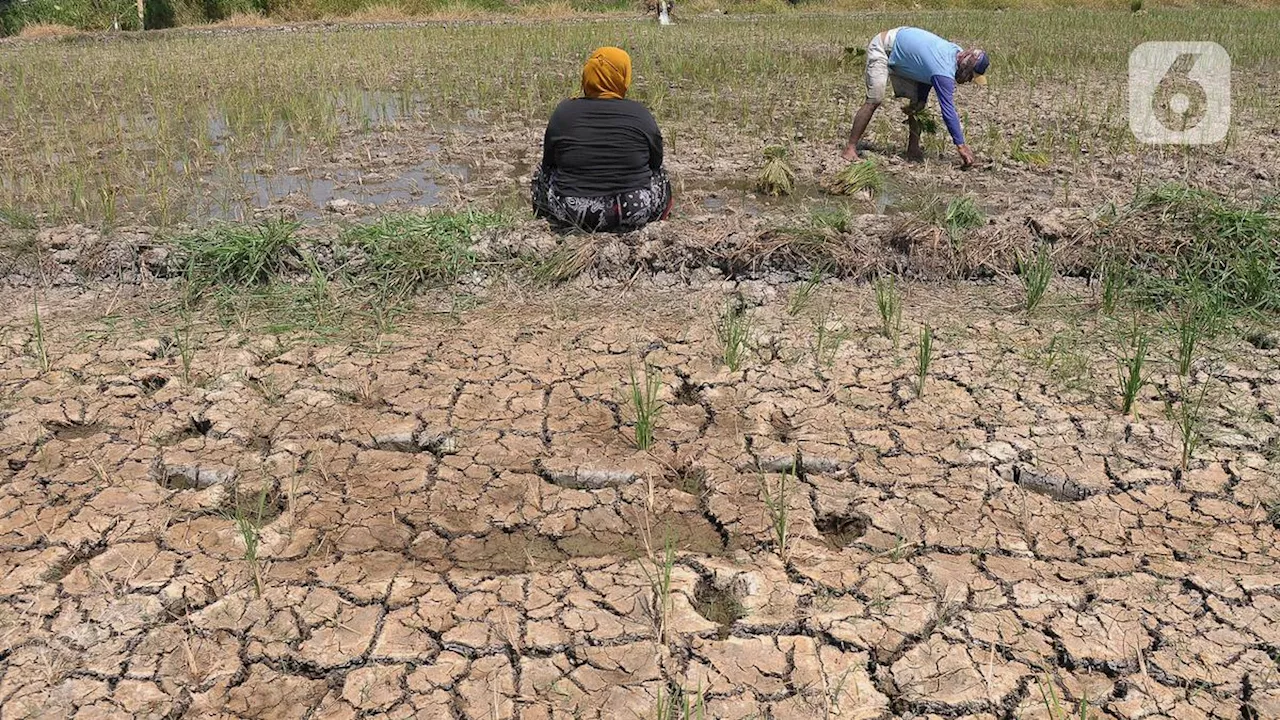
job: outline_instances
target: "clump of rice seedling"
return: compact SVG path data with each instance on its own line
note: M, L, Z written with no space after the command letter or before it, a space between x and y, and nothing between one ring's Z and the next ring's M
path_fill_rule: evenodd
M809 278L794 289L788 301L787 311L790 316L797 316L808 305L821 282L826 269L825 264L818 264L812 270Z
M903 109L907 117L904 122L909 124L914 121L918 124L922 133L930 135L937 134L939 127L937 118L929 108L928 106L922 106L908 105Z
M1181 376L1186 376L1190 373L1197 349L1204 338L1213 336L1217 331L1222 321L1223 311L1216 296L1200 289L1196 288L1189 292L1176 313L1175 320L1178 344L1178 354L1177 359L1178 371Z
M706 720L706 706L703 688L699 685L695 692L691 693L676 687L664 696L663 689L659 687L655 708L654 720Z
M915 388L917 397L923 397L925 389L926 380L933 356L933 329L927 324L922 327L917 353L917 370Z
M1104 314L1109 315L1113 314L1124 293L1128 283L1127 273L1124 265L1114 258L1109 258L1103 261L1100 271L1102 286L1102 293L1100 307Z
M721 359L731 371L736 372L741 368L749 350L751 322L745 308L736 303L732 303L725 308L716 326L716 334L721 346Z
M51 368L50 361L45 342L44 329L37 298L33 298L33 315L32 338L33 352L41 373L48 373Z
M1035 310L1045 296L1053 275L1053 267L1050 253L1046 245L1040 245L1034 258L1029 261L1022 257L1019 262L1019 278L1024 290L1024 310L1029 313Z
M651 534L646 520L646 526L643 531L649 564L641 563L641 567L649 581L652 598L651 612L657 641L663 644L667 642L667 629L673 606L672 599L672 580L676 557L676 543L671 535L664 537L662 554L658 555L652 546Z
M898 346L901 328L902 297L895 280L892 276L881 276L876 279L874 288L877 309L880 320L880 331L883 336L890 340L895 348Z
M1121 412L1128 415L1133 408L1137 396L1148 380L1148 374L1145 368L1145 363L1150 341L1149 335L1142 329L1135 315L1131 330L1125 340L1125 346L1120 357L1117 377L1121 396Z
M884 189L884 178L873 160L868 159L859 162L851 163L839 171L830 180L827 185L829 191L834 194L845 195L852 195L865 190L874 193Z
M829 366L834 363L835 357L844 341L848 339L850 332L847 328L837 325L834 321L834 313L832 307L828 304L823 307L814 321L814 333L813 349L815 361L821 365Z
M1184 381L1180 379L1179 400L1176 407L1170 400L1165 400L1166 414L1177 430L1181 444L1181 458L1180 467L1184 472L1188 469L1191 458L1203 439L1202 422L1202 412L1209 385L1208 381L1201 384L1198 392L1189 389Z
M1018 137L1013 141L1009 156L1016 162L1038 166L1043 166L1048 165L1050 161L1050 157L1048 153L1043 151L1028 149L1026 146L1026 141L1022 137Z
M187 260L187 279L191 284L193 293L197 293L210 286L247 286L264 284L276 278L297 262L299 257L295 234L301 225L273 218L256 225L218 225L202 233L180 237L175 241Z
M953 237L964 231L979 227L985 222L985 215L972 199L968 197L961 197L952 200L946 207L944 217L945 227Z
M195 350L195 340L193 336L193 325L191 315L184 313L182 325L174 328L174 343L178 350L181 363L183 384L191 385L192 370Z
M764 151L765 163L757 178L757 188L762 192L771 196L779 196L790 195L794 192L796 177L795 172L786 159L787 151L783 146L768 146Z
M644 368L643 378L638 378L634 368L631 369L630 399L634 417L634 442L637 449L646 450L652 446L655 427L663 408L658 396L661 388L661 376L658 370L646 362Z
M1092 720L1095 716L1090 713L1090 702L1086 694L1074 708L1069 704L1064 706L1058 697L1052 681L1047 675L1042 679L1037 678L1037 682L1048 716L1049 720Z

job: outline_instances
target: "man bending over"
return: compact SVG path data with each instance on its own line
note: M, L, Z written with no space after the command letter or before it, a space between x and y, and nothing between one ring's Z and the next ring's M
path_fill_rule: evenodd
M867 100L854 116L853 127L841 157L851 162L860 158L857 148L876 110L884 100L888 85L892 84L896 97L910 99L907 109L909 132L907 156L915 161L924 157L919 143L922 126L920 113L924 108L931 90L936 91L944 122L961 158L962 166L967 168L974 163L974 155L966 144L954 101L955 85L973 81L985 86L989 58L981 48L965 49L925 30L912 27L902 27L879 33L868 45L866 57Z

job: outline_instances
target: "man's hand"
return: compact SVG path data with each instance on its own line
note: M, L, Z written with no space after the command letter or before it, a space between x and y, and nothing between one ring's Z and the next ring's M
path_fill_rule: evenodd
M975 162L975 158L973 152L965 145L958 145L957 149L961 159L961 168L968 168L973 166Z

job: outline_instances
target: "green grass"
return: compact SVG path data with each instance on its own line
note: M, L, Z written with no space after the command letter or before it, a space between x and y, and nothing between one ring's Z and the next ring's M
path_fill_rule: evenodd
M468 210L459 213L441 212L425 215L409 214L388 216L372 223L350 229L342 237L343 242L363 254L363 259L349 276L352 282L364 283L376 289L383 297L405 297L427 287L452 283L475 268L477 261L473 247L476 232L488 228L501 227L506 221L502 215Z
M820 264L812 269L809 277L792 291L787 304L787 313L793 317L799 315L810 303L818 289L826 271L826 267Z
M746 309L730 302L724 309L716 325L716 333L720 346L720 358L726 367L733 372L740 370L750 351L752 324Z
M952 237L953 242L957 242L960 236L966 231L982 226L986 220L985 215L972 199L968 197L960 197L949 202L943 216L944 226Z
M299 265L301 256L297 244L296 233L300 226L296 223L277 220L270 220L259 224L249 225L226 224L214 226L203 232L178 237L174 243L186 259L188 280L196 294L211 286L244 286L261 285L278 278Z

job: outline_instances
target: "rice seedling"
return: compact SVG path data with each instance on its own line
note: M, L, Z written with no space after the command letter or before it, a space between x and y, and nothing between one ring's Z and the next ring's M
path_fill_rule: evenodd
M1020 258L1018 264L1019 270L1018 275L1024 291L1024 310L1028 313L1034 311L1044 298L1052 278L1054 270L1049 249L1040 244L1033 259Z
M827 184L828 192L839 195L852 195L865 190L874 193L884 189L884 179L876 164L873 160L868 159L858 162L851 163L836 173Z
M652 446L656 425L664 407L658 397L662 385L660 372L646 361L642 378L638 378L633 366L630 375L630 397L634 420L634 443L639 450L647 450Z
M765 163L757 178L757 189L765 194L776 197L790 195L794 192L796 177L795 172L786 159L787 151L785 147L775 145L767 147L764 151Z
M792 468L785 469L779 474L776 485L771 487L766 475L761 476L761 493L770 525L771 536L776 550L781 558L786 561L789 554L790 528L790 513L789 500L795 478L794 473L799 466L799 458L797 452L797 461Z
M1037 678L1037 683L1049 720L1093 720L1094 716L1090 711L1090 703L1087 694L1083 696L1078 704L1073 707L1069 705L1064 706L1058 697L1057 692L1052 680L1046 675L1042 678Z
M750 339L752 325L746 309L735 303L730 303L723 311L715 329L721 348L721 360L730 371L736 372L741 368L749 351Z
M813 268L808 278L793 290L788 300L787 313L793 317L798 316L811 301L823 278L827 267L823 264L819 264Z
M891 341L894 348L898 347L901 330L902 297L893 276L881 276L876 279L874 287L877 310L880 321L880 331L883 336Z
M667 643L668 624L673 609L672 590L673 571L676 559L676 542L670 534L664 537L662 551L660 555L655 552L652 543L651 533L646 518L646 526L644 530L644 538L648 559L648 563L642 562L641 567L650 585L651 597L651 613L657 642L663 644Z
M268 487L264 485L257 495L256 501L247 509L241 501L238 489L234 491L231 513L231 517L244 545L244 559L249 568L257 595L261 597L263 587L258 552L260 540L260 533L266 514Z
M33 298L33 314L32 337L33 353L41 374L48 373L51 368L50 361L45 342L44 328L39 309L38 298Z
M658 690L654 713L654 720L706 720L707 716L706 704L703 690L700 684L693 694L680 688L674 688L665 695L661 685Z
M939 127L937 117L930 109L927 105L917 106L909 104L902 109L907 118L903 122L909 124L913 122L918 123L919 128L922 133L928 135L933 135L937 134Z
M982 226L985 221L985 215L972 199L968 197L960 197L952 200L947 206L944 213L944 225L954 242L958 241L959 236L965 231Z
M1120 409L1123 414L1129 414L1141 389L1145 386L1149 376L1145 364L1150 341L1149 335L1141 328L1135 315L1130 332L1124 340L1125 345L1119 358L1117 377L1121 399Z
M1037 166L1044 166L1048 165L1050 161L1050 156L1046 151L1028 149L1025 139L1020 136L1013 141L1010 151L1010 156L1015 162Z
M1189 388L1186 381L1180 378L1179 401L1176 405L1169 399L1165 400L1166 414L1177 430L1181 448L1180 468L1185 472L1188 468L1193 455L1200 445L1203 439L1202 413L1210 382L1206 380L1197 391Z
M540 285L548 286L560 284L580 275L595 262L597 244L591 237L569 237L561 244L545 259L535 265L532 271L533 279Z
M917 352L916 375L915 390L917 397L923 397L925 393L925 385L933 356L933 329L927 324L922 327Z
M834 310L828 302L819 312L813 323L814 331L813 344L812 348L815 362L821 366L831 366L841 346L849 337L851 333L849 329L835 322Z
M1196 289L1191 291L1176 311L1174 320L1177 338L1177 367L1180 376L1186 376L1190 373L1197 350L1204 339L1211 337L1216 333L1222 321L1222 310L1213 294Z
M1103 313L1109 316L1114 313L1124 293L1128 283L1126 269L1116 258L1107 258L1103 262L1099 271L1102 284L1102 291L1100 307Z

